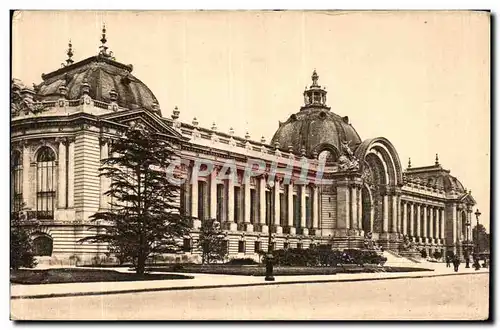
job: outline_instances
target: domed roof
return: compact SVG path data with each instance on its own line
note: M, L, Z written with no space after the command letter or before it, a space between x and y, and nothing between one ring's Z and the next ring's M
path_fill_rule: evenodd
M326 91L317 84L318 76L315 70L312 77L313 83L310 88L305 90L304 95L305 104L298 113L293 114L286 122L282 123L272 138L271 144L279 143L281 149L287 149L292 146L294 152L300 152L303 147L307 155L311 156L315 152L320 152L326 149L331 150L333 145L338 156L341 153L343 140L348 142L349 147L353 150L361 143L361 139L356 131L349 122L348 117L342 117L330 111L330 108L326 106Z
M67 90L66 93L68 99L79 99L82 95L82 85L86 82L89 86L89 95L92 99L108 103L111 102L113 92L116 92L116 101L119 106L130 109L139 108L143 108L152 111L158 112L158 102L156 98L149 88L142 82L131 74L132 70L132 66L119 63L110 58L104 56L98 55L67 66L48 74L42 76L43 82L39 85L35 87L38 97L44 100L54 100L61 97L60 87L65 86Z
M76 63L72 59L73 53L71 40L68 44L69 48L67 52L68 58L62 68L48 74L42 74L43 82L34 88L38 98L44 100L58 100L64 92L66 99L79 99L82 95L84 84L88 90L88 94L92 99L108 103L115 101L119 106L130 109L141 108L155 112L161 116L157 99L148 87L142 82L131 74L133 69L132 65L127 65L117 62L114 58L112 52L108 51L105 25L102 30L101 44L99 54Z

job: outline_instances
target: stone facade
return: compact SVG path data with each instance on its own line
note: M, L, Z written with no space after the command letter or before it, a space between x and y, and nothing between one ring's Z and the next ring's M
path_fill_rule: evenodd
M196 119L189 123L180 120L180 111L176 108L170 118L163 118L157 101L148 88L131 75L132 67L118 63L105 52L97 56L73 63L44 76L45 81L31 89L14 79L12 87L11 127L12 159L17 159L13 167L13 211L23 213L28 221L37 221L41 226L32 235L51 247L43 253L62 260L72 257L87 261L106 252L106 246L76 243L79 239L89 234L89 217L100 209L107 208L109 200L103 193L108 189L110 180L99 176L99 161L109 156L109 143L133 123L141 122L149 129L162 133L177 145L181 158L190 160L190 166L184 169L188 179L182 202L187 213L197 219L190 237L185 239L191 243L196 240L198 227L204 219L215 218L220 221L227 237L229 257L256 257L258 249L267 250L269 234L275 248L294 247L307 248L314 244L331 244L333 248L362 248L367 234L385 248L404 253L410 244L419 250L462 253L467 241L472 241L470 223L474 199L453 176L436 161L433 166L402 168L397 152L389 140L382 137L362 140L346 118L332 113L326 103L326 91L319 86L317 72L313 73L313 83L304 93L304 103L299 112L280 125L271 142L251 140L249 133L244 137L236 137L231 129L229 133L218 132L215 125L211 128L200 127ZM249 178L244 175L249 159L262 161L268 167L291 168L291 179L281 175L269 178L269 173ZM235 163L234 180L220 180L217 175L229 160ZM215 163L215 171L197 178L197 164L204 161ZM96 68L111 76L112 85L85 78L99 77L95 72ZM52 151L55 159L43 162L39 160L40 149L46 147ZM45 191L40 187L40 180L51 180L51 190ZM41 205L52 193L55 199L50 207ZM332 183L317 185L318 174ZM147 91L147 97L140 98L141 91ZM198 255L199 251L193 250L187 254ZM132 80L134 89L126 89ZM310 127L305 132L299 127ZM138 106L134 100L142 100Z

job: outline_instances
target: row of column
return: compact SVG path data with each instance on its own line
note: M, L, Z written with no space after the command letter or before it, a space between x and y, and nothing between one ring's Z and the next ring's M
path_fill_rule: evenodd
M421 243L432 242L433 239L445 239L445 230L444 225L445 221L444 214L444 208L424 204L401 201L403 210L402 214L403 218L401 231L403 235L406 235L418 238Z
M257 194L255 203L257 206L251 204L251 189L250 178L245 178L243 185L243 219L238 219L235 223L234 208L234 180L224 180L223 184L227 193L227 222L230 230L237 230L237 223L242 222L245 226L245 230L249 231L253 231L253 226L257 224L261 232L268 232L270 224L272 227L272 231L278 234L284 232L280 222L282 213L280 199L281 180L274 180L272 186L268 187L266 178L263 176L257 178L256 190ZM310 193L311 216L312 220L309 228L307 227L306 204L306 195L307 185L294 183L300 188L296 195L299 199L300 207L299 221L297 229L294 224L293 191L294 182L290 181L290 183L284 185L283 189L286 196L286 207L285 226L289 234L296 234L298 228L301 234L308 235L310 229L318 229L319 225L319 194L317 186L312 186ZM209 209L210 217L214 219L217 217L217 172L213 171L210 176L209 189L209 201L210 205ZM197 180L191 180L191 216L198 219L198 203L199 185ZM272 200L271 219L267 219L266 208L266 191L270 191ZM251 209L253 206L256 214L254 223L252 225L251 216Z
M352 229L361 230L363 229L362 195L362 186L359 184L349 184L340 182L336 189L337 189L337 228L342 229ZM372 208L370 216L373 220L373 210ZM373 226L373 221L370 221L371 227ZM373 232L373 228L369 229Z

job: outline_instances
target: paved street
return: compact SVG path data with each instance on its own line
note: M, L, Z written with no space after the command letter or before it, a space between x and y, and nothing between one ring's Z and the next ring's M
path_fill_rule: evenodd
M305 320L310 319L338 320L367 319L389 320L462 319L485 319L488 315L488 288L489 274L478 274L425 278L381 280L376 281L332 283L275 285L267 286L171 291L60 298L36 299L17 299L11 301L11 319L76 319L145 320L154 319L158 320L177 319L189 320L228 319L236 320L291 319Z

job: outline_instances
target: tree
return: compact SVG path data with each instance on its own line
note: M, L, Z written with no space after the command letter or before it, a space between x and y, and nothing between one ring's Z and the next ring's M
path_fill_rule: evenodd
M23 225L23 219L24 221L23 212L16 212L11 216L10 241L10 267L13 269L18 269L21 267L31 268L35 267L37 263L34 256L34 251L33 242L30 237L27 227Z
M177 156L172 143L153 132L149 132L136 125L128 130L125 135L116 140L110 147L110 157L102 161L100 176L104 176L111 179L110 189L104 194L111 197L110 208L96 213L91 217L92 229L97 229L97 234L83 238L80 242L108 243L109 251L116 254L122 259L131 260L135 266L137 275L144 275L146 260L151 256L166 253L173 253L181 250L182 242L182 237L188 233L191 226L191 219L183 214L179 202L181 185L173 180L175 173L167 172L175 162Z
M473 229L472 235L474 245L474 249L476 249L478 245L478 238L477 231L479 227L479 252L488 251L490 250L490 234L486 232L486 228L481 224L480 223L478 228L476 225Z
M218 222L213 219L208 219L203 221L200 230L199 238L197 244L200 249L202 253L202 264L210 264L211 262L223 260L226 256L228 252L227 249L227 242Z

